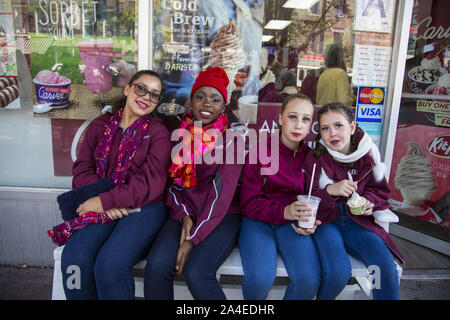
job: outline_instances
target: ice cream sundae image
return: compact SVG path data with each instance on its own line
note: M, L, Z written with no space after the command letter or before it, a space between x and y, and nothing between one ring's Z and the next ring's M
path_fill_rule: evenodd
M415 142L408 142L408 150L406 155L400 160L395 177L395 187L400 190L403 197L405 206L422 206L431 196L437 189L437 184L435 180L433 171L429 160L425 155L420 145Z
M366 199L355 192L347 202L347 204L352 214L357 215L362 215L366 209Z
M426 89L437 82L441 76L447 73L446 69L442 68L440 60L437 56L429 55L421 61L421 65L414 67L408 72L408 76L410 81L410 91L417 94L425 93Z
M33 82L35 85L37 102L40 104L49 104L53 107L63 107L67 106L69 98L70 92L70 88L71 80L61 75L57 72L53 72L49 70L43 70L38 72L36 76L33 80Z
M437 84L431 85L431 86L427 88L426 92L427 94L440 95L449 95L450 91L450 74L446 73L440 77Z
M246 58L242 39L238 31L238 29L234 21L230 19L228 24L221 26L218 33L214 37L212 42L209 47L211 51L209 57L208 63L204 67L204 69L215 67L219 67L225 70L229 79L229 85L227 89L228 93L228 97L227 100L230 101L231 94L235 87L234 82L237 71L245 66Z

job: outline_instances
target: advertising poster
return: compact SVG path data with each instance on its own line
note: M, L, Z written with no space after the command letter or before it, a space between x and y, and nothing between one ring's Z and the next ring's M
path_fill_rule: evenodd
M11 0L0 0L0 108L11 109L20 108L20 103L17 79L16 50L14 31L14 19L12 9Z
M137 1L132 0L120 1L61 0L55 1L33 1L28 2L31 49L31 71L34 93L34 104L33 109L35 116L63 119L91 120L100 114L105 105L120 106L124 87L136 70L137 61L136 16Z
M232 110L230 122L239 120L249 123L256 123L257 96L259 87L259 56L261 48L262 27L264 11L264 0L226 0L222 1L192 0L177 1L155 0L153 4L153 28L154 32L153 43L153 68L163 76L165 99L157 111L167 115L180 114L190 109L189 102L189 96L193 83L200 72L209 68L216 67L223 68L227 73L230 83L227 89L229 105Z
M449 39L445 32L449 29L448 11L450 7L450 2L443 0L424 1L414 7L411 25L402 97L390 177L390 183L392 190L392 206L399 212L413 217L416 224L415 230L436 230L428 223L450 228L450 115L450 101L449 96L450 82L449 69L450 47ZM428 233L432 236L439 238L439 233L441 229L436 227L438 230Z
M362 31L377 32L387 33L391 32L394 10L394 6L395 0L356 0L355 18L354 25L354 30Z

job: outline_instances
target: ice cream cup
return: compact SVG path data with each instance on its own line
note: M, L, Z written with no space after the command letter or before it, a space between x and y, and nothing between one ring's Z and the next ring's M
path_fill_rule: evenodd
M68 81L63 83L53 84L49 84L40 82L34 79L33 78L33 82L35 86L37 103L42 104L50 104L54 107L60 107L65 106L68 104L70 93L70 88L71 80L68 79Z
M423 69L421 66L416 66L409 70L408 74L409 82L409 88L411 93L420 94L424 94L429 86L433 85L434 84L438 82L439 76L437 76L435 81L428 81L422 80L424 81L415 80L413 76L414 73L418 72L418 70ZM440 74L442 75L447 72L445 68L440 68Z
M349 206L350 212L354 215L361 215L365 212L366 208L366 200L365 198L360 196L359 199L363 199L364 200L363 203L357 206L351 205L350 201L351 201L352 198L350 198L347 202L348 208Z
M239 120L242 122L250 124L256 124L257 120L258 99L258 95L249 95L247 96L243 96L238 99L239 115Z
M94 39L92 40L86 40L78 42L78 46L83 66L84 66L82 73L84 76L87 89L91 92L103 92L111 90L112 86L112 73L108 71L108 67L112 62L113 40L109 39Z
M298 226L302 228L313 228L315 224L316 216L319 204L320 204L321 199L317 197L305 195L299 195L298 194L297 199L299 202L306 203L308 207L312 209L312 215L309 217L307 217L308 221L298 221Z

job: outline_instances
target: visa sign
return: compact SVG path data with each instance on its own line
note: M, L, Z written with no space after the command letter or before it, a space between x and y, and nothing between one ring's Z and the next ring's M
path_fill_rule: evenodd
M356 121L369 122L381 122L382 120L382 106L370 105L357 105Z

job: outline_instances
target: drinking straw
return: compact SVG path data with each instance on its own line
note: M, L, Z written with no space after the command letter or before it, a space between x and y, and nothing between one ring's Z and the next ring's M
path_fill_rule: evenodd
M316 163L314 163L313 168L311 180L310 185L309 191L308 198L310 198L312 190L313 183L315 172L316 167Z
M351 182L353 182L353 180L352 176L350 172L348 172L348 177Z

